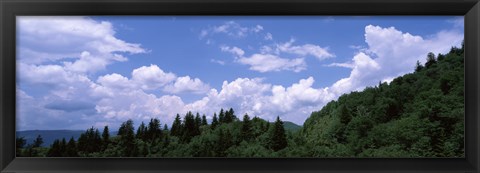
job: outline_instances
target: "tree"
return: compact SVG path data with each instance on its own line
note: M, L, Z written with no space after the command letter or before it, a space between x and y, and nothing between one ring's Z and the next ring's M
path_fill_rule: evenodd
M340 116L340 122L343 124L348 124L351 120L352 118L349 111L348 110L345 104L342 104L341 108L340 106L339 118Z
M105 126L102 133L102 140L103 148L101 149L105 150L108 146L110 142L110 139L109 130L108 126Z
M19 139L17 136L16 141L16 156L21 156L21 149L24 148L24 147L26 143L26 139L25 141L24 137L20 137Z
M197 127L195 123L195 119L192 113L190 112L189 112L185 115L184 120L184 132L182 137L182 141L187 143L190 142L191 138L197 135Z
M415 68L415 72L417 72L421 71L424 67L420 62L420 61L417 60L416 67Z
M253 136L252 128L252 124L248 115L249 114L245 114L243 118L243 120L241 130L241 138L246 141L250 141Z
M234 112L232 108L229 109L229 110L225 112L224 123L230 123L234 121L235 119L236 121L236 115L235 117Z
M283 123L277 115L277 118L274 124L273 130L270 135L270 148L274 150L274 151L278 151L288 146L287 141L284 126L283 128Z
M201 125L204 126L208 125L207 120L205 114L203 114L202 119Z
M183 129L179 114L177 114L175 119L172 125L172 127L170 133L173 136L181 136L182 130Z
M217 127L219 123L217 118L217 114L215 112L214 115L212 119L211 128L213 130Z
M437 62L436 61L435 55L431 52L430 51L427 55L427 61L425 65L426 68L428 68Z
M122 123L119 129L119 131L118 133L120 137L120 141L119 142L120 146L122 146L122 156L134 156L136 149L135 141L134 130L133 121L129 119L125 122Z
M146 132L147 130L145 125L143 121L142 121L140 125L137 130L136 137L137 139L146 140Z
M66 146L66 156L69 157L78 157L78 155L76 143L73 137L72 136Z
M156 140L161 138L163 134L160 128L161 125L159 120L156 118L152 118L149 123L148 128L146 131L146 136L148 140L152 143L156 141Z
M219 114L219 122L221 123L225 123L225 113L223 109L224 108L222 108Z
M197 115L195 115L195 135L199 135L200 133L200 127L202 124L202 118L200 118L200 115L197 111Z
M37 148L41 146L43 143L43 137L42 139L41 135L38 135L34 141L33 142L33 148Z
M59 140L57 139L56 139L51 146L47 154L48 157L58 157L62 156L61 146L60 146L61 144Z

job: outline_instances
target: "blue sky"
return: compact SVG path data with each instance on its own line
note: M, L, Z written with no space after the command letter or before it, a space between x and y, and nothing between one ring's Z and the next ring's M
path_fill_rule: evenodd
M463 17L453 16L362 16L358 17L336 16L274 16L188 16L114 17L110 16L94 17L58 17L17 17L17 130L40 129L83 129L93 126L100 128L106 125L116 128L122 122L132 118L137 124L155 117L170 125L176 113L183 115L189 110L206 114L209 118L221 108L234 108L238 117L246 113L272 121L278 115L284 120L302 124L312 111L320 110L323 105L345 93L375 85L380 81L388 81L397 76L412 72L416 61L424 62L427 52L445 53L453 46L459 46L463 38Z

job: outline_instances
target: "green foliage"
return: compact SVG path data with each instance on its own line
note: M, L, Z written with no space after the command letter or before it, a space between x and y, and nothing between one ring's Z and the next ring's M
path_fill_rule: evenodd
M418 62L414 73L404 75L396 78L390 83L380 83L375 87L368 87L361 92L353 92L343 95L336 101L332 101L327 104L318 112L313 112L305 122L300 134L305 140L305 146L310 146L312 155L316 157L337 157L341 156L352 157L464 157L464 79L463 48L453 48L448 55L438 54L438 60L432 52L427 55L427 62L424 67Z
M368 87L361 91L356 91L340 96L338 100L327 103L321 110L313 112L301 127L281 120L278 116L274 124L255 116L244 115L242 121L238 120L233 109L225 110L221 109L218 115L214 113L211 124L207 123L206 115L201 116L198 112L195 117L191 112L187 112L182 120L178 113L169 131L166 123L162 131L160 121L154 117L146 126L142 121L135 134L132 120L124 121L118 130L118 136L110 136L108 126L104 128L102 135L93 127L81 134L77 142L71 137L67 144L65 138L56 141L48 148L41 147L43 141L40 135L33 143L25 146L25 138L16 138L17 156L40 157L172 157L461 157L465 157L464 142L464 49L462 44L462 48L453 48L447 55L428 53L425 66L417 62L414 73L395 78L389 83L379 82L378 86ZM293 126L296 130L286 130Z

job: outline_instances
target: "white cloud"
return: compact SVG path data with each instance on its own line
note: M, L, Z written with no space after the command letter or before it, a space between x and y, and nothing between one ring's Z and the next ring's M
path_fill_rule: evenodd
M132 80L139 85L140 85L141 88L145 90L149 90L156 89L165 85L175 80L176 76L175 74L171 73L166 73L156 65L152 64L149 66L143 66L139 68L133 70L132 75Z
M224 24L207 28L200 31L199 38L201 39L205 38L210 35L219 34L221 33L233 38L243 38L248 36L249 34L254 33L259 33L264 30L263 26L259 25L256 25L252 27L245 27L234 21L228 21L224 23Z
M225 61L213 59L210 59L210 62L222 65L225 65Z
M281 71L285 70L290 71L299 72L306 69L306 64L303 58L288 59L279 57L275 55L269 54L254 54L249 57L242 57L238 59L238 62L242 64L249 65L250 65L250 70L252 70L260 72Z
M17 29L19 37L19 58L23 63L34 64L38 64L61 60L74 60L73 62L65 61L66 70L83 73L89 72L91 73L104 69L107 65L117 61L125 61L128 59L119 53L129 53L134 54L147 52L138 44L128 43L115 37L115 32L111 23L107 22L98 22L86 17L67 17L45 16L40 17L30 16L17 17Z
M335 55L329 52L327 48L323 48L317 45L310 44L306 44L299 46L297 46L291 45L296 41L292 39L290 41L282 44L277 45L277 49L282 52L289 53L290 53L303 56L310 55L315 57L319 60L323 60L329 58L335 57Z
M243 50L237 47L222 46L220 47L221 51L226 52L232 53L233 54L239 57L243 56L246 53Z
M210 89L209 85L204 83L199 79L197 78L191 79L190 76L183 76L185 77L180 77L176 79L176 81L172 84L165 86L164 91L171 93L176 93L189 92L199 94L205 93Z
M385 28L378 26L369 25L365 27L365 41L369 47L362 50L354 56L351 63L338 63L330 64L330 66L340 66L352 68L349 77L342 79L333 84L330 90L336 94L340 94L354 90L360 90L368 86L372 86L377 85L379 81L391 81L394 77L402 75L413 71L415 65L417 60L424 63L428 52L441 53L447 53L452 46L460 46L463 39L463 34L455 30L445 31L441 31L429 38L424 38L419 36L401 32L393 27Z
M129 79L119 74L113 73L114 74L109 74L102 76L101 76L97 79L97 83L101 84L103 86L108 88L121 89L129 89L133 87L132 84Z
M263 30L264 29L263 26L259 25L256 25L255 27L251 29L253 32L257 33Z
M273 40L273 35L271 33L267 33L264 38L266 40Z

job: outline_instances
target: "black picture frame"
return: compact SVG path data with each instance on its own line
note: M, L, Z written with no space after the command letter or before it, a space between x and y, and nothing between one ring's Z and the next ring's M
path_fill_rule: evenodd
M480 43L480 5L478 0L201 0L44 0L0 0L0 34L1 42L0 51L1 55L0 62L0 169L2 173L19 172L433 172L479 172L479 119L479 91ZM15 117L16 97L15 92L16 74L16 38L15 17L19 15L465 15L465 21L465 154L465 158L412 159L344 158L286 158L272 159L250 158L145 158L15 158Z

